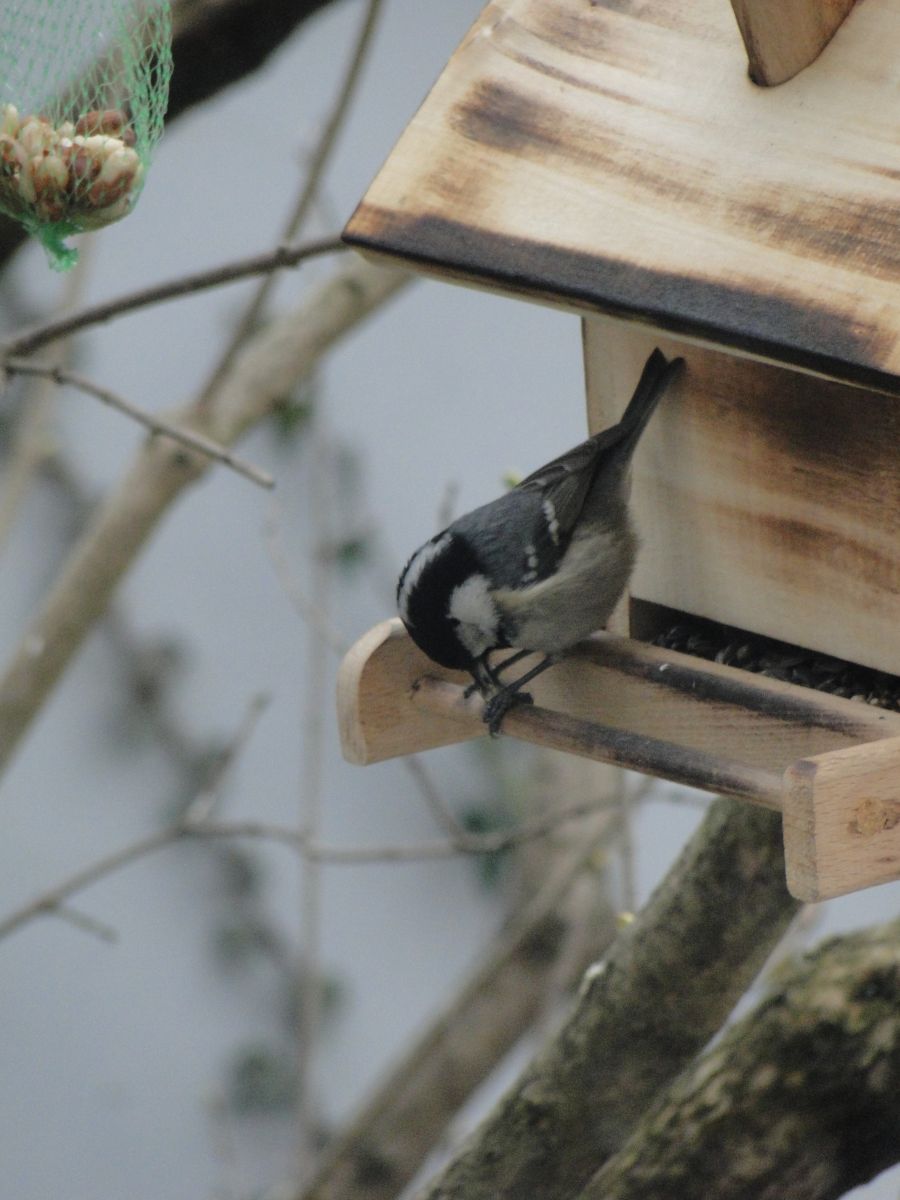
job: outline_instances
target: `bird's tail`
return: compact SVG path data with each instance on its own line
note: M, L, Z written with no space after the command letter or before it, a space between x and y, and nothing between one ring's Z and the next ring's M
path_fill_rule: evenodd
M671 383L681 372L685 361L681 357L669 361L657 347L650 355L645 365L632 397L619 423L614 428L616 434L615 447L618 452L624 452L624 457L629 458L659 402Z

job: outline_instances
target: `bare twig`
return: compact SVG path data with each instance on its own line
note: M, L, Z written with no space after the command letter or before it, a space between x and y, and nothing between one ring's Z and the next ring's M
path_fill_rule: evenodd
M369 50L383 0L368 0L358 35L333 108L326 121L310 160L303 187L282 234L282 245L297 236L317 195L325 168L344 122ZM274 275L269 274L260 284L242 316L201 395L199 403L205 405L231 369L236 355L259 321L274 285Z
M260 836L292 843L306 858L335 865L367 865L404 862L412 863L468 855L491 855L547 835L569 822L579 820L608 807L604 802L593 801L589 803L582 802L536 818L524 821L509 829L480 834L468 834L463 838L447 838L417 843L362 846L343 846L306 842L298 832L270 826L256 826L250 824L219 826L205 824L202 833L218 836Z
M189 815L155 834L139 839L122 849L105 856L72 875L60 885L50 889L0 921L0 939L37 916L52 914L61 915L84 929L90 923L92 932L97 933L103 924L74 911L67 903L70 897L128 865L202 828L202 822L190 819ZM265 706L266 698L254 697L236 734L214 766L203 790L188 810L188 815L199 801L204 812L210 808L209 796L220 788L237 757L248 741Z
M7 539L19 506L27 491L34 473L52 458L56 451L56 431L53 424L55 413L55 391L50 380L39 379L27 387L16 426L0 492L0 548ZM71 312L81 300L84 293L91 256L90 240L76 267L66 278L57 315ZM69 341L63 340L56 348L57 363L62 367L67 362L70 350Z
M313 1091L313 1068L321 1025L322 993L320 982L321 956L322 875L320 862L308 855L302 865L300 884L300 928L302 960L298 982L297 1043L297 1093L296 1116L298 1178L307 1178L313 1168L317 1151L316 1138L317 1117ZM323 696L327 687L328 645L311 622L307 624L304 706L303 764L299 802L300 827L307 846L317 843L321 827L325 757L325 734ZM320 549L331 535L327 494L330 444L321 410L316 411L312 425L307 511L313 548L311 569L312 607L315 612L327 612L331 590L333 566Z
M466 846L473 838L477 844L477 835L473 834L459 821L435 784L421 756L409 755L402 759L403 767L412 778L438 826L459 845Z
M334 235L296 245L279 247L273 251L236 260L207 270L185 275L102 302L53 321L42 323L12 337L0 345L0 360L15 356L30 354L48 343L90 326L103 323L141 308L190 295L249 277L294 266L313 257L344 251L348 248Z
M171 844L182 831L169 828L138 840L121 850L97 860L84 869L74 874L58 886L48 890L0 921L0 939L36 917L55 913L72 896L127 865Z
M266 488L274 488L274 480L270 475L242 459L203 435L174 425L147 412L118 394L81 375L51 363L35 363L26 359L10 358L3 365L8 373L47 378L58 386L70 386L94 397L110 407L126 415L155 435L164 435L181 444L229 467L250 480Z
M342 656L349 647L349 643L332 623L326 611L307 595L291 566L284 547L281 522L282 510L276 499L267 515L264 530L267 550L285 594L302 620L312 627L321 641L327 644L333 653ZM404 768L412 778L436 822L445 833L463 843L470 835L450 809L420 758L414 754L401 759Z
M113 926L81 911L73 906L65 904L60 904L53 910L56 916L67 921L83 931L91 934L103 941L113 943L118 940L118 932Z
M182 820L187 826L198 825L209 819L220 799L222 787L235 762L253 735L260 718L270 702L270 696L259 694L251 699L242 722L225 749L211 769L202 787L185 811Z
M210 462L179 447L176 455L166 439L149 439L140 449L122 481L98 507L91 522L76 544L42 607L0 677L0 768L9 761L20 739L90 628L104 611L119 582L164 513L189 485L200 479ZM403 287L409 278L401 272L384 270L354 256L328 280L313 288L296 310L267 325L246 346L216 398L201 417L190 403L167 415L176 425L195 427L227 447L268 414L281 396L312 370L332 344Z
M339 846L313 842L301 829L254 821L180 820L157 833L138 840L126 847L96 861L0 920L0 939L36 917L54 912L73 895L137 860L185 838L242 838L278 843L289 847L311 862L339 865L372 865L381 863L416 862L474 854L493 854L529 840L544 836L567 822L584 818L604 807L595 803L575 805L508 830L469 836L463 841L448 839L407 845ZM225 768L233 760L229 756Z
M276 498L272 504L266 516L264 527L265 542L270 561L274 567L283 591L300 618L314 629L319 637L326 643L334 654L341 656L348 650L349 643L332 623L328 614L307 595L292 568L285 550L282 534L282 509Z

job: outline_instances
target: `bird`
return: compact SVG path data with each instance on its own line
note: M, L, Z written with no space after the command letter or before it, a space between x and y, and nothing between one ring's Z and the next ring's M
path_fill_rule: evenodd
M400 618L413 641L431 660L447 668L467 671L486 700L483 718L495 735L511 706L532 701L522 686L553 664L567 650L605 625L626 588L637 560L638 539L628 508L631 460L639 440L663 395L684 366L681 358L670 360L657 348L649 357L622 418L535 471L504 495L457 518L413 553L398 579L397 602ZM536 651L545 657L532 669L505 685L500 678L520 659ZM496 666L488 660L495 651L512 648L517 651Z

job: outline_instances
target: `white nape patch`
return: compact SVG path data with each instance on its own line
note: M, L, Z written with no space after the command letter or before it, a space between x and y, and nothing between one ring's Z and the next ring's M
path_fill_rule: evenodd
M544 498L542 505L542 511L547 523L548 532L555 545L559 543L559 525L554 504L549 498Z
M440 556L449 544L452 536L448 533L444 533L434 541L426 543L413 557L408 566L398 597L398 606L401 617L404 621L408 621L409 615L408 609L410 597L424 571L430 563Z
M477 658L497 643L499 624L499 614L491 596L489 581L484 575L474 574L452 591L448 604L447 616L450 621L457 623L456 636L473 658Z

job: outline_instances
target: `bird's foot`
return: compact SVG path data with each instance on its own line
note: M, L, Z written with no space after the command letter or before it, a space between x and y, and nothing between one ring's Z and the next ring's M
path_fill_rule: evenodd
M516 690L512 688L503 688L486 702L482 718L483 722L487 725L491 736L497 736L500 731L500 727L507 714L511 709L520 705L533 704L533 696L529 693Z

